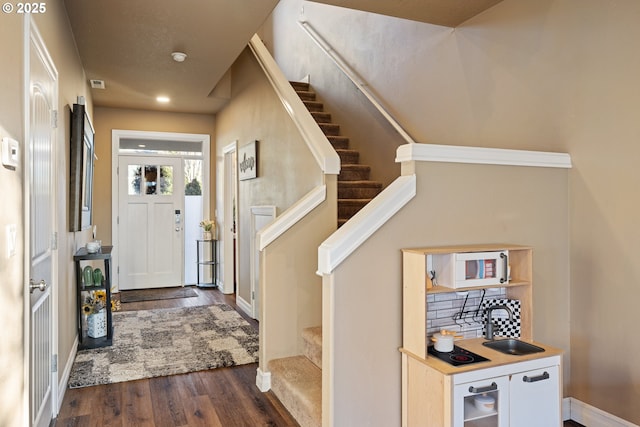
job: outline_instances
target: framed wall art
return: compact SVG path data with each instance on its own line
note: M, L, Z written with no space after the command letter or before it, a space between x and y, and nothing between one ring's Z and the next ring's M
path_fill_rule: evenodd
M90 228L92 221L94 154L94 130L87 114L83 103L74 104L71 113L70 143L69 216L69 231L78 231Z
M258 168L257 149L258 141L256 140L243 146L238 149L238 174L239 180L244 180L256 178L258 176L257 169Z

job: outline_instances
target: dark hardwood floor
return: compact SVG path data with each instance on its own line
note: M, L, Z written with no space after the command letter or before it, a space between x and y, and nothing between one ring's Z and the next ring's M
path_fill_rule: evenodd
M260 392L255 384L257 363L235 367L215 369L187 374L155 378L75 389L67 389L60 413L54 423L55 427L88 426L138 426L142 427L201 426L215 427L298 426L296 422L273 394ZM198 297L125 303L120 304L123 311L203 305L225 303L237 308L234 297L225 295L218 290L193 288L198 292ZM258 327L258 323L238 310L253 326Z
M235 367L223 368L180 375L139 380L135 381L67 390L65 394L60 413L54 423L54 427L111 426L170 427L174 426L241 427L273 426L284 427L299 425L271 392L261 393L255 385L257 363ZM237 309L234 297L222 294L219 290L195 288L198 297L125 303L121 304L121 311L205 305L225 303ZM564 427L586 427L572 421L564 421ZM238 310L254 327L258 327L257 322ZM149 293L158 292L150 289Z

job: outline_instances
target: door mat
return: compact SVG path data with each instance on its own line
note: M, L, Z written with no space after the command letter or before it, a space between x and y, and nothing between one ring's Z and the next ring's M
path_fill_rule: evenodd
M113 345L106 347L78 351L70 373L69 388L76 388L178 374L258 362L259 339L257 330L228 304L148 310L124 311L113 313Z
M121 303L171 299L182 298L195 297L199 296L194 289L182 287L180 288L154 289L120 291L120 299Z

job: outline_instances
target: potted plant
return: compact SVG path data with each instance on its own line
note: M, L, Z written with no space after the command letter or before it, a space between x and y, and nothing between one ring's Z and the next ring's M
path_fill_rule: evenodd
M215 228L215 221L206 219L208 220L202 220L200 223L200 227L202 227L204 231L203 234L203 240L211 240L212 238L213 232Z

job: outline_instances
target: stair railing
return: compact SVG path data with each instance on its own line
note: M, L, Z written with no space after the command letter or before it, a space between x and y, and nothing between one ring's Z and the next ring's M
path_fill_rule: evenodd
M368 85L360 75L347 64L326 40L313 28L311 24L305 21L299 21L299 24L305 32L320 48L325 54L331 58L336 65L354 84L407 143L412 144L416 142L396 120L392 116L372 92L368 89Z
M303 137L314 157L325 174L338 174L340 170L340 159L335 150L315 121L304 104L282 72L261 39L257 34L250 39L249 46L273 87L286 110Z
M257 34L250 39L249 46L268 79L281 102L294 123L324 174L340 174L340 158L333 147L317 124L300 98L282 72L261 39ZM313 189L299 201L290 207L274 221L257 233L259 249L263 249L293 226L297 222L325 200L326 194L326 185L320 185Z

